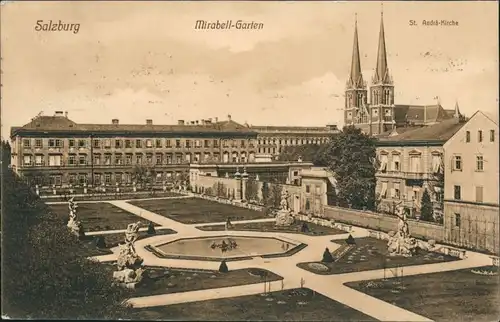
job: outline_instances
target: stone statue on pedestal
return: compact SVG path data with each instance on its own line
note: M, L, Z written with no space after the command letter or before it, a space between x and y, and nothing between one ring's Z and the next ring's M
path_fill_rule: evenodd
M120 252L117 261L117 267L118 271L113 272L113 277L119 285L129 288L135 288L137 284L142 281L145 270L143 266L143 260L136 252L134 244L139 236L138 232L141 224L142 223L139 222L135 223L129 224L125 233L125 241L119 245L120 247Z
M399 219L398 228L398 232L389 232L388 251L391 256L400 256L409 257L413 256L416 252L419 245L415 239L410 236L409 228L406 214L404 211L403 207L398 207L396 213Z
M281 195L280 209L277 214L275 218L275 224L278 226L289 226L293 224L295 220L292 214L288 204L289 195L287 191L283 189Z
M67 226L72 232L73 233L79 237L83 237L85 235L82 224L81 223L77 218L77 211L78 205L74 201L74 197L73 197L68 201L69 213L69 222L68 220Z

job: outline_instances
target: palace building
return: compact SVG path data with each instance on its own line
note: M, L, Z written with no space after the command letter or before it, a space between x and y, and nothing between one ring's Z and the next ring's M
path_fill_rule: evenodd
M135 166L146 166L154 169L156 176L155 181L171 181L181 173L189 172L189 164L242 164L258 162L259 154L267 153L273 156L278 154L284 146L312 143L324 143L334 133L338 132L335 126L313 128L305 127L256 127L235 123L229 114L227 120L210 119L186 122L180 119L176 125L155 125L152 120L146 120L146 124L120 124L118 119L113 119L110 124L80 124L69 119L67 114L59 111L52 116L37 116L24 126L11 128L12 154L12 168L19 174L40 185L54 185L58 186L90 184L101 185L129 184L133 182L134 170Z
M453 118L454 110L445 110L440 104L428 105L420 105L396 104L394 92L395 84L390 72L388 65L383 18L383 14L381 19L375 72L368 89L362 74L358 37L357 20L355 23L354 38L351 67L350 73L346 85L345 96L344 125L353 125L359 128L364 132L371 135L377 135L401 127L417 127L433 125L447 119Z

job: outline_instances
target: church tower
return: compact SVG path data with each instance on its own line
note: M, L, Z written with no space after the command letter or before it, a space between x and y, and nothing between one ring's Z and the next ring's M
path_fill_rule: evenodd
M388 69L384 27L383 20L383 11L381 17L377 58L375 73L372 79L372 84L370 87L370 117L371 123L370 130L370 134L376 135L383 132L393 129L394 125L394 88L393 81Z
M345 125L355 125L362 128L361 124L368 125L367 102L367 93L366 84L362 77L360 58L357 25L357 18L356 16L355 24L353 50L352 55L351 69L349 77L346 84L345 97L344 122Z

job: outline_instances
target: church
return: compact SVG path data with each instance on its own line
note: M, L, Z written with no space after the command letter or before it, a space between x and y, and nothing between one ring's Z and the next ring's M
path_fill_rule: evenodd
M432 105L405 105L395 104L394 89L395 85L388 66L383 17L383 12L381 17L376 65L375 71L368 89L362 74L358 38L357 19L355 23L354 38L351 67L350 73L346 85L345 96L344 125L353 125L359 128L366 134L377 136L392 133L393 135L406 130L405 129L432 125L460 115L458 104L451 110L444 109L439 103Z

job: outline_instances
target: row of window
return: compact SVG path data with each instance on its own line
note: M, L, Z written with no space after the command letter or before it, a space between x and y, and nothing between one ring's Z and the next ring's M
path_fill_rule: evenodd
M93 139L93 148L97 149L104 148L164 148L173 148L171 147L179 148L183 147L190 148L192 147L197 148L219 148L219 140L191 140L187 139L183 142L179 139L173 140L153 139L137 139L133 140L129 139ZM239 147L244 148L248 146L250 148L254 147L254 142L246 140L222 140L222 146L226 148L229 147ZM88 139L68 139L68 146L71 148L88 148ZM48 139L48 148L60 148L64 147L64 139ZM32 148L33 139L23 139L23 148ZM43 148L43 139L34 139L34 148Z
M145 154L140 153L132 154L94 154L93 157L93 165L111 165L154 164L158 165L167 164L177 164L195 162L216 162L221 161L220 153L203 153L194 153L192 156L191 153L181 154L163 154L159 153L153 154ZM48 166L62 166L62 160L61 155L49 155L48 158L43 155L23 155L23 166L45 166L48 160ZM225 164L231 160L234 163L240 162L245 163L254 161L254 154L250 153L248 159L245 152L240 154L233 152L230 159L230 153L223 153L222 160ZM69 154L66 159L68 166L84 165L91 164L86 154Z
M464 166L462 156L456 154L453 158L453 168L451 168L455 171L462 171ZM476 155L476 161L475 170L478 171L484 171L484 157L481 155Z
M94 185L100 185L104 184L108 185L115 184L133 184L133 173L94 173ZM69 174L68 179L66 183L73 185L81 185L88 184L90 175L85 173L81 174ZM158 171L153 178L153 182L160 182L167 181L172 178L176 177L180 173L168 172L163 173ZM48 184L50 185L61 186L63 182L63 178L62 175L49 175L48 178ZM40 176L33 177L34 184L41 185L45 184L44 178Z
M401 162L400 155L392 155L391 163L389 163L388 155L384 154L380 156L380 165L379 170L380 172L391 171L403 171ZM409 172L416 173L420 173L426 169L421 169L421 155L410 155L409 160L408 168ZM442 160L441 156L436 154L437 155L432 155L432 164L431 173L437 173L443 170L442 168Z
M329 139L325 138L306 138L298 139L300 138L292 139L282 139L270 138L268 139L258 139L258 145L277 145L275 144L284 145L294 145L315 144L320 144L327 143Z
M393 183L393 187L390 189L388 189L388 182L382 182L381 187L380 194L380 198L385 199L389 198L392 199L396 199L401 200L402 198L401 192L402 192L401 188L400 183ZM407 190L407 196L408 200L419 201L421 197L419 189ZM431 197L433 196L435 201L438 202L442 201L442 194L440 190L438 191L430 191Z
M481 203L482 201L483 203L483 187L481 186L476 186L475 189L475 202ZM457 200L462 200L462 190L460 185L454 185L454 199Z
M321 193L321 187L317 185L312 187L315 187L315 193L318 195L322 194ZM312 190L310 185L306 185L305 187L306 193L311 193L311 189Z
M482 130L478 130L477 133L477 142L483 142L484 139ZM495 142L495 130L490 130L489 133L489 142ZM471 133L470 131L466 131L466 137L465 139L466 143L470 143L471 141Z

